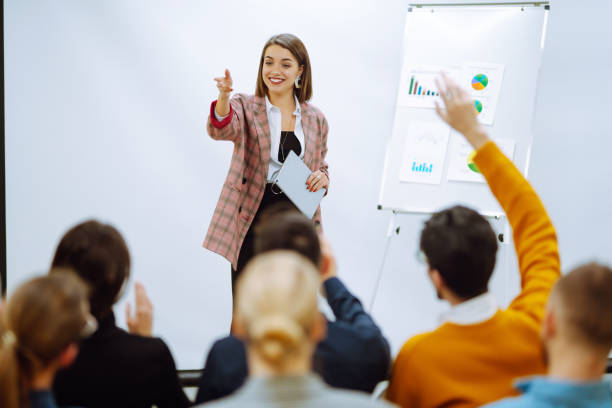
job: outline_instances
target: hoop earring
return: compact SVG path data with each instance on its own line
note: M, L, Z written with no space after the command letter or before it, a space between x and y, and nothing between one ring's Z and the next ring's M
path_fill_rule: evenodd
M295 85L296 86L294 87L299 89L301 87L299 83L300 79L301 79L301 75L300 75L295 79L294 83Z

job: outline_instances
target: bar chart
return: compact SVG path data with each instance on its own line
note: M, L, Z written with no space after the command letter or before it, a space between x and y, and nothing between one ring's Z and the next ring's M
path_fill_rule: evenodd
M436 81L440 76L440 72L445 72L454 79L460 78L452 67L432 66L424 66L408 67L403 70L398 93L397 105L401 107L435 109L436 102L441 103L440 94Z
M408 91L408 95L412 95L435 96L439 96L438 90L428 89L421 84L423 83L418 80L420 79L414 76L416 75L412 75L410 81L409 89Z
M433 164L431 163L418 163L415 161L413 161L411 170L413 171L411 172L422 173L431 173L433 169Z

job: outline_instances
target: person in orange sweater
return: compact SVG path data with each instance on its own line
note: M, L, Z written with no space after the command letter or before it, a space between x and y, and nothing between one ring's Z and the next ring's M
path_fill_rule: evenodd
M428 274L440 299L450 302L452 308L444 317L444 323L436 330L413 337L404 344L395 361L386 398L402 407L476 407L516 393L512 381L517 377L546 373L540 329L550 290L560 275L560 262L555 230L537 194L514 165L489 138L477 120L472 100L467 93L443 74L439 87L446 109L437 106L438 115L452 127L463 134L476 151L474 161L506 214L513 231L521 278L521 291L506 310L500 310L488 290L488 282L494 268L497 248L496 236L487 220L475 211L459 205L436 213L427 221L421 234L420 247L428 267Z

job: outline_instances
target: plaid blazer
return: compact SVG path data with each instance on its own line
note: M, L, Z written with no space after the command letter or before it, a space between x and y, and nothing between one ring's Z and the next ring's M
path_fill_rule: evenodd
M236 94L230 99L230 114L221 121L217 120L214 112L216 101L212 103L207 125L208 134L215 140L227 140L235 143L230 167L205 239L202 246L225 257L235 269L242 243L258 209L264 194L270 159L271 141L265 98L243 94ZM317 108L306 103L301 103L301 121L305 138L304 162L312 171L320 170L328 176L328 166L326 162L328 125L325 117ZM321 211L319 206L312 219L321 223Z

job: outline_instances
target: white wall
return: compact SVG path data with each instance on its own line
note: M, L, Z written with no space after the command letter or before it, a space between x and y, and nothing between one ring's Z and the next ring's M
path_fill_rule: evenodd
M68 227L91 216L115 224L126 237L133 257L133 277L144 282L155 304L155 331L169 343L180 368L199 368L212 340L227 333L230 316L229 264L221 258L200 247L229 165L232 145L207 138L204 126L210 103L217 96L213 78L230 68L236 92L253 92L260 49L270 35L286 31L298 35L308 47L314 71L314 103L324 111L330 124L329 154L331 189L323 204L324 227L337 253L341 276L354 291L368 303L383 253L389 215L376 210L386 142L390 135L401 59L401 40L408 1L241 1L209 2L201 1L89 0L10 0L5 2L5 65L8 292L26 277L46 270L58 240ZM610 92L610 29L606 24L605 2L581 2L582 9L568 1L553 2L536 114L536 132L530 176L558 226L565 267L595 256L612 264L607 237L610 223L605 214L612 207L611 166L606 156L611 149L609 116L611 103L604 99ZM436 300L423 268L414 258L423 216L401 216L401 234L393 240L374 313L396 351L410 334L436 326L436 315L445 307ZM492 285L496 293L516 292L515 261L502 252L500 263L511 270L510 276L497 272ZM119 323L124 324L122 301L116 310ZM598 10L588 10L588 4L600 4Z

